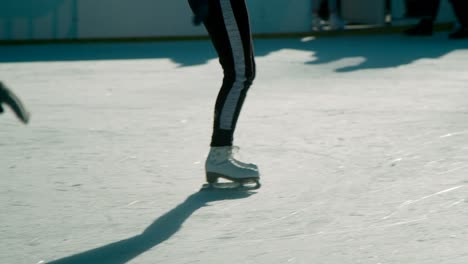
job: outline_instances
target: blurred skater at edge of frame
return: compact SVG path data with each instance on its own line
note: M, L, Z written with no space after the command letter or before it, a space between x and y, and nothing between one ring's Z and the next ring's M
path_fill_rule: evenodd
M5 84L0 81L0 113L3 113L5 111L4 106L6 105L11 108L19 120L25 124L29 122L30 118L30 114L26 109L24 105L21 101L18 96L14 94L12 90L8 88Z

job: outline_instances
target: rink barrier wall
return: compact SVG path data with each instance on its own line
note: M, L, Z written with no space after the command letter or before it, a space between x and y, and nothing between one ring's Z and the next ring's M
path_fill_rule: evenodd
M185 41L208 40L209 36L175 36L171 37L149 37L127 38L97 38L75 39L49 39L27 40L0 40L0 45L17 45L40 44L51 44L86 43L108 43L131 42L151 42L174 41ZM291 38L323 37L357 36L370 35L397 34L402 34L404 30L409 28L411 26L388 26L384 27L371 27L359 29L351 29L343 31L306 32L288 33L255 34L253 39ZM453 29L453 23L437 23L434 28L434 32L448 31Z
M166 40L206 38L207 34L203 27L194 27L191 23L192 14L186 0L87 0L1 0L0 5L0 42L12 43L16 41L88 41L101 39L106 40L129 40L152 39ZM311 11L311 0L247 0L252 24L252 31L255 36L279 36L291 34L305 34L310 31ZM385 25L383 0L342 0L344 18L349 22L366 23L381 26ZM450 5L443 0L438 22L446 22L454 20ZM402 0L392 0L392 17L397 21L407 21L399 19L404 15ZM364 8L355 8L356 3Z
M202 35L203 36L184 36L162 37L148 37L126 38L94 38L72 39L48 39L26 40L0 40L0 45L16 45L39 44L50 44L55 43L59 44L76 43L107 43L130 42L149 42L172 41L185 41L208 40L210 37ZM353 29L342 31L318 32L277 33L265 34L254 34L254 39L290 38L324 37L354 36L369 35L398 34L402 34L404 30L409 28L411 26L388 26L386 27L371 27L363 29ZM449 31L453 29L454 25L453 23L437 23L434 28L435 32Z

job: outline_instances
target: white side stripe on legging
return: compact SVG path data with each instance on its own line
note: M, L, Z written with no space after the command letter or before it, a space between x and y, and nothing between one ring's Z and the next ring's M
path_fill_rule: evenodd
M228 130L232 129L232 123L234 118L236 107L238 103L242 89L244 88L244 84L246 80L245 67L244 50L241 36L231 4L231 0L221 0L220 2L221 8L233 55L235 75L235 81L231 89L221 110L220 117L220 128Z

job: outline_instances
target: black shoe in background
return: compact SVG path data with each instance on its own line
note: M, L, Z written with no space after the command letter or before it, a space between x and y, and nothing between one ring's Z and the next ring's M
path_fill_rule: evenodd
M468 27L460 27L460 28L453 32L454 33L449 34L449 38L452 39L463 39L468 38Z
M408 29L404 31L404 34L410 36L432 36L433 32L433 24L432 20L426 19L422 19L417 25Z

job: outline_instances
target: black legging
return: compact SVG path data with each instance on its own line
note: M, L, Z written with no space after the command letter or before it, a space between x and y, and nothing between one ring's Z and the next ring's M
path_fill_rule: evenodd
M248 90L252 83L255 77L255 65L251 33L250 29L249 18L245 0L209 0L209 14L204 23L219 57L219 61L223 69L224 75L223 82L216 101L215 108L214 123L211 146L231 146L233 143L233 136L236 126L238 118Z

